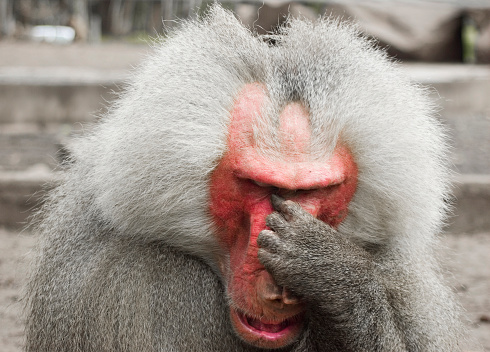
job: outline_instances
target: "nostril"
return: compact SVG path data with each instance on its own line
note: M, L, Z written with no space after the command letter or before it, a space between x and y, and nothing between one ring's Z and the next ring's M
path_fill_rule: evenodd
M274 301L278 300L278 301L282 300L282 296L283 288L278 286L274 281L272 277L266 270L262 270L259 274L257 278L257 292L260 298L265 301Z
M282 299L282 302L287 305L296 305L300 303L300 301L299 299L294 297L295 298L286 298Z
M270 301L274 301L281 302L282 300L282 288L279 287L272 283L268 283L260 293L261 297L265 300Z
M285 305L296 305L301 303L299 298L295 295L288 289L284 287L277 285L271 275L264 269L259 275L257 279L257 294L264 302L268 302L269 304L280 305L283 307Z
M261 296L264 300L274 304L289 305L296 305L300 303L300 299L292 293L286 288L273 285L268 286L268 290L262 291Z
M299 304L300 302L300 298L295 295L291 292L285 287L284 286L282 293L282 301L287 305L292 305Z
M280 296L279 298L271 299L267 300L270 302L276 304L282 304L283 302L282 298Z

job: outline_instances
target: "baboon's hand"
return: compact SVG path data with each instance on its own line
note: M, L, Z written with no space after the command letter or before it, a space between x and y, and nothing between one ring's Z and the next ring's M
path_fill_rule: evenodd
M310 303L319 303L333 313L338 309L342 309L343 303L348 304L359 295L358 291L362 290L363 284L372 279L373 274L372 270L373 264L368 253L362 248L353 243L328 225L315 218L304 210L298 204L291 201L285 201L277 196L273 196L272 202L276 211L267 217L266 223L272 230L263 230L258 237L258 244L260 248L258 254L259 259L279 285L285 286L297 295L301 296Z

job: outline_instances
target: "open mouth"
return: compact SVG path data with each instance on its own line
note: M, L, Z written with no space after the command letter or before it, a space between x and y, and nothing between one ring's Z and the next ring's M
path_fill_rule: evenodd
M251 317L241 312L231 309L231 315L233 323L237 332L243 339L251 344L264 348L279 348L284 347L294 342L302 331L303 321L303 314L301 313L281 321L269 321L265 319L259 319Z
M280 334L282 332L286 332L291 329L301 321L299 314L291 318L286 319L278 323L274 323L272 322L268 323L258 319L247 316L243 313L237 312L239 316L241 321L248 327L260 333L264 333L272 335L276 334Z

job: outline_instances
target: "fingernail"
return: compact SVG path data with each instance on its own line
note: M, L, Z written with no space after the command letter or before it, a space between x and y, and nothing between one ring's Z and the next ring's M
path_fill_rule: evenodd
M275 194L272 194L271 197L271 202L274 209L278 211L280 210L280 206L285 200L285 199Z

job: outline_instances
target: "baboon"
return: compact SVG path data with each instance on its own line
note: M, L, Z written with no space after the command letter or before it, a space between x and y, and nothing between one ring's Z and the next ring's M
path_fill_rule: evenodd
M446 135L433 115L434 108L424 90L412 84L396 65L351 25L330 17L314 22L292 19L276 33L261 37L242 27L234 15L215 4L205 16L186 22L155 46L154 52L136 71L124 93L92 130L72 144L70 161L64 165L63 180L45 201L38 226L41 236L36 263L26 293L26 351L228 351L261 351L275 349L283 351L457 351L460 333L458 307L441 277L434 250L437 236L447 213L448 183Z

